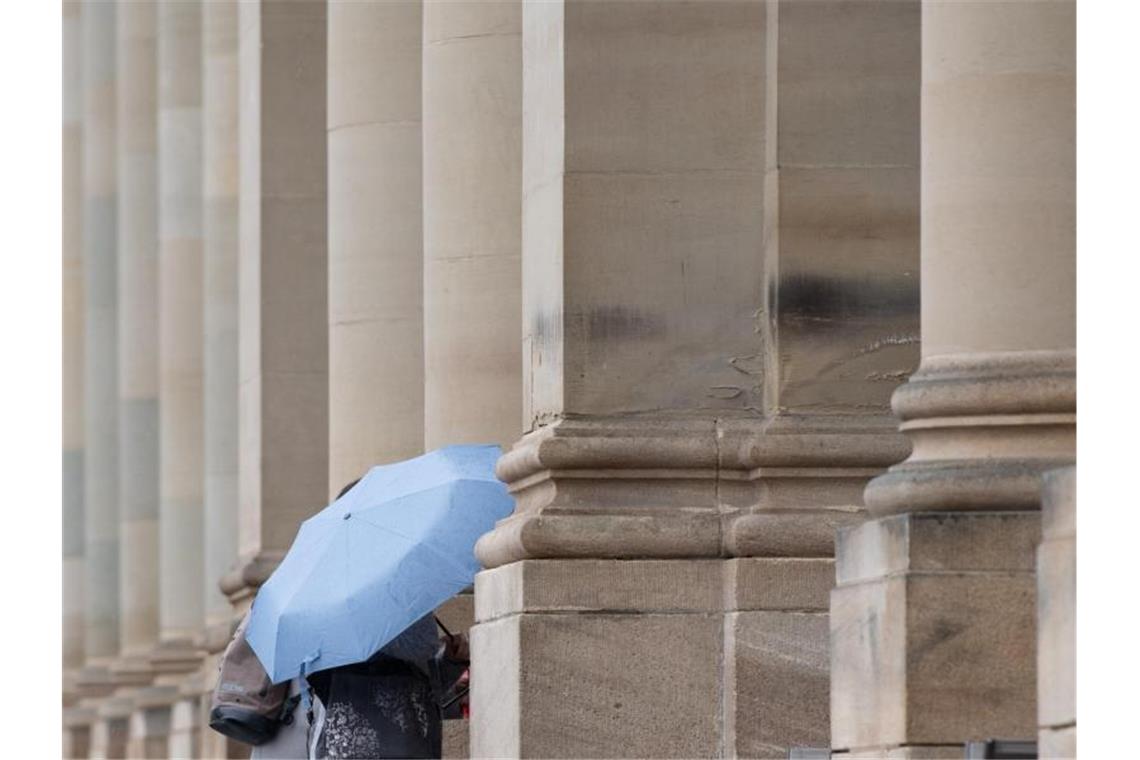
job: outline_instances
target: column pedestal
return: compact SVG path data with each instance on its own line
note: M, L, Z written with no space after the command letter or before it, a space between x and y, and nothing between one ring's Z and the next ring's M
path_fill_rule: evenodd
M786 757L790 746L821 746L827 742L828 647L827 598L834 566L830 559L743 558L690 560L525 560L482 572L476 579L476 625L472 630L473 690L472 757Z
M63 714L64 733L63 750L62 754L63 758L88 758L90 753L93 724L96 718L95 711L88 707L76 706L65 710Z
M1076 468L1066 468L1046 474L1043 495L1042 522L1043 540L1037 550L1037 633L1038 757L1043 758L1076 758Z
M1034 618L1035 614L1034 550L1039 533L1039 514L1031 512L946 512L905 514L875 520L838 532L836 563L837 587L831 594L831 746L836 750L877 757L913 757L943 746L941 757L961 756L965 741L992 739L1031 739L1035 730Z
M130 717L127 757L142 760L169 758L169 745L171 714L171 706L177 695L176 687L168 683L164 683L138 689L134 697L134 710ZM168 674L158 677L167 681L173 679Z
M527 560L480 573L476 579L476 624L472 631L472 755L476 757L698 757L717 744L719 719L718 682L722 636L720 561L584 560Z
M127 754L129 720L133 707L133 701L128 697L115 696L102 699L96 712L96 718L93 726L90 753L90 758L125 758Z

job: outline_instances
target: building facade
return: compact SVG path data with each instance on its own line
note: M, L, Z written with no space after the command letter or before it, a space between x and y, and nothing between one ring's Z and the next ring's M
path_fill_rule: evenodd
M204 725L220 651L304 520L368 467L455 443L501 443L498 471L517 508L475 547L484 572L440 613L472 638L472 720L447 722L446 754L477 757L782 757L812 747L843 757L963 757L970 740L1036 740L1042 757L1075 756L1075 5L1073 0L353 0L64 0L64 301L64 748L66 757L225 758L249 755Z

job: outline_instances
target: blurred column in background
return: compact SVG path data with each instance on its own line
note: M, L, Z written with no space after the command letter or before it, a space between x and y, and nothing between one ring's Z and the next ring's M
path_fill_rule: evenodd
M331 2L328 7L328 167L329 499L376 464L405 459L423 453L423 278L420 88L422 2Z
M427 449L462 443L510 444L521 432L521 161L522 95L521 2L425 2L423 12L424 383L424 442ZM463 593L441 607L438 614L452 632L467 631L473 622L473 597ZM467 720L445 722L445 754L465 757L468 753Z
M1075 4L1071 1L969 3L926 0L922 17L921 301L922 362L913 376L894 393L892 405L914 447L910 457L867 485L866 500L872 521L840 532L837 547L837 589L832 592L832 748L871 755L885 751L960 752L963 741L992 738L1031 740L1037 735L1034 552L1040 537L1042 473L1072 463L1075 455Z
M238 3L234 0L214 0L202 3L202 55L204 326L204 478L205 533L203 586L206 632L204 641L207 654L201 672L203 691L202 716L208 708L209 695L217 674L218 658L229 640L235 619L230 603L218 583L237 561L238 523L238 209L239 177L238 144ZM249 749L210 729L203 720L201 756L212 758L224 758Z
M114 668L119 679L134 688L121 688L109 707L130 713L127 750L130 757L165 757L169 725L167 710L149 708L146 701L153 690L144 688L154 678L149 657L158 640L159 618L158 514L159 506L159 339L157 125L157 5L139 2L118 5L118 225L120 452L120 618L121 658Z
M240 616L291 544L301 521L328 504L328 353L326 181L326 3L306 0L289 3L262 1L239 3L239 363L239 564L223 580L223 587Z
M201 663L203 544L203 308L201 120L201 5L193 0L158 3L160 239L160 413L161 435L160 565L161 571L160 614L162 643L152 657L165 689L165 703L174 707L194 698L193 673ZM196 752L185 746L185 731L176 726L176 715L171 714L170 756L179 757Z
M93 697L110 695L116 684L109 667L119 651L119 512L117 231L116 142L116 4L89 2L82 7L83 33L84 126L83 130L84 196L83 242L85 289L85 435L84 486L86 578L85 591L85 651L87 663L78 683L84 694ZM125 752L126 716L106 713L103 701L91 735L92 754L119 757Z
M86 756L90 738L91 709L79 707L76 678L84 663L84 589L86 568L84 558L84 338L85 322L83 224L84 191L83 170L83 123L82 6L79 0L65 0L62 5L63 103L62 153L63 157L63 262L62 266L63 338L63 448L62 471L63 513L63 659L64 757Z

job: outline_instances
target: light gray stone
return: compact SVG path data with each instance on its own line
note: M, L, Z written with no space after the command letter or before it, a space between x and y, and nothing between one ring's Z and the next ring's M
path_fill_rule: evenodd
M945 514L940 522L921 515L885 518L840 535L838 564L841 569L850 552L863 551L871 563L845 576L840 568L840 583L831 596L832 746L837 749L870 749L915 744L946 745L970 740L1033 735L1036 710L1034 576L1024 568L1026 536L1037 515L1014 521L1006 514ZM914 528L918 537L928 530L938 541L905 543L906 533ZM968 541L989 529L994 535L970 551ZM956 558L947 556L947 547L962 547ZM999 545L1008 557L995 563ZM876 577L867 570L872 567L888 571Z

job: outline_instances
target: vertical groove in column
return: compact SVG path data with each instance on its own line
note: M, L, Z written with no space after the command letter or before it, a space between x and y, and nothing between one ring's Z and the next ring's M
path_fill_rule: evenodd
M203 3L203 180L205 353L204 357L205 469L205 572L204 583L206 619L212 633L217 628L223 643L228 640L231 606L217 584L237 558L238 468L238 331L237 323L238 255L238 4L230 0Z
M117 655L119 639L118 442L117 410L118 406L117 271L115 63L116 4L89 2L83 7L83 116L84 213L83 238L85 293L85 454L84 459L86 582L85 649L89 661L105 661Z
M202 271L201 90L201 8L198 2L159 3L158 44L159 78L158 101L160 288L160 410L161 430L160 575L161 579L160 608L161 632L164 640L191 640L203 623L203 526L202 503L203 465L202 364L203 344Z
M522 326L521 243L522 83L521 2L433 2L424 4L423 103L424 333L424 444L427 449L454 443L489 442L508 445L522 433Z
M84 647L84 397L84 377L83 174L82 6L78 0L66 0L63 4L63 267L63 396L62 400L63 432L62 490L63 494L63 662L65 669L83 665Z
M423 2L330 3L328 20L329 284L329 496L376 464L409 458L422 452L424 431L422 174L421 169L421 63Z
M159 493L158 364L157 110L156 4L137 2L118 6L118 171L120 203L118 207L119 373L120 495L120 559L121 646L124 655L142 655L156 643L158 635L158 508Z

